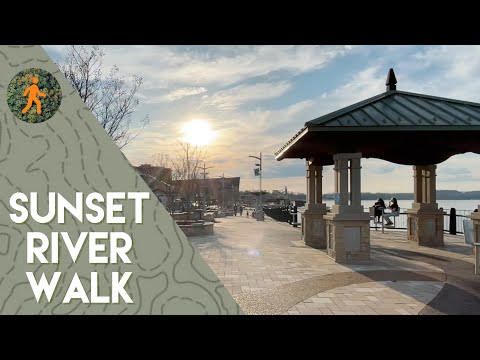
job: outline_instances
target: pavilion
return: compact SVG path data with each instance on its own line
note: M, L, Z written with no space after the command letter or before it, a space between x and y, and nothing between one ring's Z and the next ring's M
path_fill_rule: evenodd
M275 153L277 161L289 158L300 158L306 160L307 202L303 220L302 235L306 244L313 247L327 249L329 256L339 262L370 259L370 239L369 214L365 212L361 203L361 158L377 158L399 164L413 166L414 186L414 202L408 211L407 238L423 246L443 246L443 212L436 202L436 165L457 154L469 152L480 153L480 104L469 102L401 91L396 90L397 81L393 69L390 69L386 80L386 92L307 122L302 129ZM332 211L327 213L326 204L322 203L322 172L325 165L334 165L334 182L336 197ZM475 230L475 240L480 242L480 212L472 214Z

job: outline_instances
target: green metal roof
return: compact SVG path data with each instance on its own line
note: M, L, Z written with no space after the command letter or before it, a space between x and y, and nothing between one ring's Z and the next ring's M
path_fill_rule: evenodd
M469 102L400 91L392 90L307 122L304 126L349 127L362 127L435 126L480 126L480 104Z
M454 155L469 152L480 153L480 104L471 102L400 91L395 90L397 82L393 69L390 69L386 81L386 92L307 122L303 128L275 153L277 161L287 158L301 158L308 159L319 165L333 165L333 155L341 153L362 153L363 158L377 158L405 165L427 165L440 163Z

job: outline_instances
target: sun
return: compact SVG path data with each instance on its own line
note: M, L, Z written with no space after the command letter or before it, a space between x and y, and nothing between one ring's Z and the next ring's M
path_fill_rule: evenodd
M182 140L187 142L193 145L202 146L208 145L212 143L215 138L215 132L212 130L209 122L205 120L197 119L193 119L183 125L181 129L183 136Z

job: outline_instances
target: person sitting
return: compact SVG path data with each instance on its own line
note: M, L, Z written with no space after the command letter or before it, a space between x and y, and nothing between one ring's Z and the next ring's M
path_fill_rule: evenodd
M385 225L389 226L394 224L393 223L390 219L390 217L399 215L399 208L397 200L394 196L390 201L388 207L391 211L392 212L383 215L383 216L386 221Z
M378 198L374 205L374 215L376 219L376 222L380 223L381 221L381 217L383 213L383 211L386 207L384 200L382 198Z

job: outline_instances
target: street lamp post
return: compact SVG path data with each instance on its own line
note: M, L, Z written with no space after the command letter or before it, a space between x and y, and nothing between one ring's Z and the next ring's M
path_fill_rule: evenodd
M205 190L203 191L202 202L203 208L206 209L206 201L207 203L206 195L208 191L208 186L206 182L206 176L210 174L205 170L213 168L213 166L207 167L204 161L203 170L203 187Z
M224 212L225 210L225 188L224 184L225 180L224 174L222 174L222 207Z
M259 204L259 209L257 209L256 216L256 220L259 221L264 221L263 207L262 200L262 154L260 151L260 156L248 156L250 157L259 160L259 163L258 163L254 165L259 166L260 185Z

